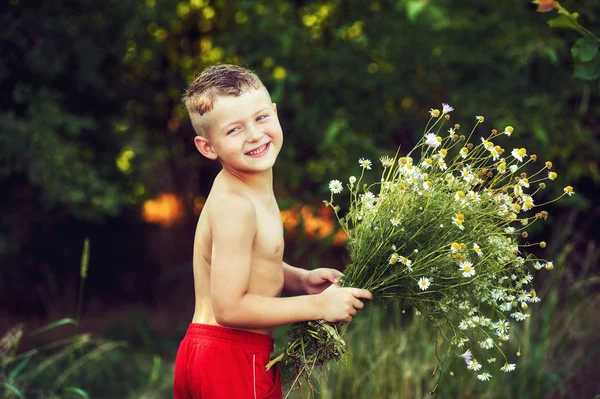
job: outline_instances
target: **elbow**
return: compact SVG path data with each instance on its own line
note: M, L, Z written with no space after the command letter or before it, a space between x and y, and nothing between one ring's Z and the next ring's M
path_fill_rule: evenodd
M240 323L238 319L237 315L234 309L228 308L221 308L219 309L214 309L214 314L216 322L221 326L225 327L234 328L239 327Z

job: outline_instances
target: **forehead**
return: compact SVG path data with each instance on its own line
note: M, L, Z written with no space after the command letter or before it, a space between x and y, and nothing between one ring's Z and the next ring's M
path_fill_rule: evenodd
M262 88L245 92L238 96L218 96L215 100L213 108L209 113L212 118L224 119L234 119L245 116L249 113L255 112L266 106L270 106L271 101L266 89Z

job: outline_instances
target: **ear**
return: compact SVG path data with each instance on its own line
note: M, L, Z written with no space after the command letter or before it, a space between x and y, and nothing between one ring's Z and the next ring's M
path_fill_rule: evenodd
M276 103L272 103L273 109L273 111L276 115L277 113L277 108Z
M207 138L200 136L196 136L194 139L194 143L197 149L202 155L211 160L217 160L218 156L209 140Z

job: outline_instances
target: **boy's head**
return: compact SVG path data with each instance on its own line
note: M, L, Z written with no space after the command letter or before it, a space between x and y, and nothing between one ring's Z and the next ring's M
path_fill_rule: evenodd
M283 135L277 114L277 109L268 92L258 77L247 69L231 65L217 65L206 69L193 80L184 96L184 100L197 135L194 139L195 146L202 155L211 160L220 160L223 166L236 173L257 172L271 170L283 143Z
M197 135L205 137L209 137L209 119L203 116L212 110L216 101L219 96L232 96L236 97L246 92L261 89L268 93L266 89L256 74L249 70L238 66L227 64L222 64L210 67L206 69L194 79L183 96L183 100L189 113L192 125Z

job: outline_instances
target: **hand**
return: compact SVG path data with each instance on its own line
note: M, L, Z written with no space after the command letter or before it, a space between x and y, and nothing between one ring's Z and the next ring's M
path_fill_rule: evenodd
M330 322L349 322L358 311L364 307L364 303L359 299L372 299L372 295L370 291L363 289L349 287L345 288L340 287L336 284L332 284L319 295L321 302L324 320Z
M319 294L329 287L331 285L337 283L342 275L340 271L334 269L324 268L319 268L309 271L305 276L303 282L303 289L306 294L311 295L315 294Z

